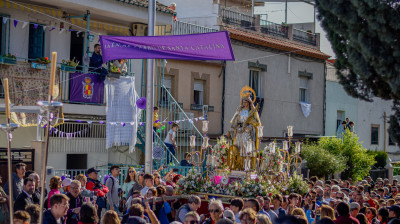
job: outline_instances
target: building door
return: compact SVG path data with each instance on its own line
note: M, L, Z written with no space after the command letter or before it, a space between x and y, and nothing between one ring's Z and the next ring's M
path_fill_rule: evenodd
M12 154L12 172L15 172L15 165L18 163L24 163L27 165L26 169L27 171L32 170L34 170L34 149L13 149L11 150ZM8 179L8 164L7 160L8 158L7 153L7 149L5 148L0 148L0 174L2 177L2 185L4 186Z
M35 29L35 24L30 24L29 27L29 45L28 58L33 60L44 56L44 42L45 38L44 34L43 26L37 24Z
M337 113L336 128L335 132L337 130L340 125L342 125L342 121L346 120L345 119L345 111L339 111L338 109Z
M67 154L67 169L87 169L87 154Z
M70 54L70 60L74 59L78 61L79 61L79 65L82 66L83 64L82 62L83 58L84 40L84 33L82 32L78 34L77 31L72 31L71 34ZM78 70L82 68L78 67L77 67Z

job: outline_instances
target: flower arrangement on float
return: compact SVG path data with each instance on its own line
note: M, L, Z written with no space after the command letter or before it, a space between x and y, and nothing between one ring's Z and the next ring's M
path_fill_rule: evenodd
M230 147L228 142L226 138L222 136L221 138L217 139L217 143L213 148L212 153L216 158L216 164L215 164L219 169L223 169L229 171L228 160L229 147Z

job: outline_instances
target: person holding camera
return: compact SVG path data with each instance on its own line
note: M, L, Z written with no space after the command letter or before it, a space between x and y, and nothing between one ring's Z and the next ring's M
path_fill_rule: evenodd
M95 199L97 206L98 204L97 214L98 212L98 217L101 217L101 212L103 208L106 208L106 195L109 191L108 187L102 184L98 179L98 174L99 170L94 169L96 168L91 168L87 170L88 179L87 177L87 180L86 189L92 191L94 194L94 201Z

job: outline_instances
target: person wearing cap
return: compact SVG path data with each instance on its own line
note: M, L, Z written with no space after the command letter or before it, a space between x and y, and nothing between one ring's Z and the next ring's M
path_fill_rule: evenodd
M350 215L355 218L356 218L356 217L358 214L360 210L360 206L359 203L355 202L351 202L350 205Z
M89 168L87 171L88 178L87 179L86 189L92 191L97 197L96 203L98 206L97 212L99 217L101 217L101 214L102 208L106 208L106 199L105 197L107 192L108 194L109 190L109 189L98 180L98 173L99 171L94 168Z
M62 182L62 188L64 192L64 194L67 194L70 190L70 185L72 181L70 178L65 178Z
M350 206L347 204L343 202L341 202L337 205L336 209L339 216L337 218L334 222L336 224L360 224L358 220L350 215Z
M391 223L389 222L393 219L399 218L400 216L400 206L396 205L395 205L388 207L389 213L389 219L388 223Z

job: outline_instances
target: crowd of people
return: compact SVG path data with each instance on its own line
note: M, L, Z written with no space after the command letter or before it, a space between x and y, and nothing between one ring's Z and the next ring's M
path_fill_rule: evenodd
M12 199L14 210L13 221L17 224L34 224L39 222L40 213L43 212L43 224L89 224L93 223L112 224L143 224L147 223L156 224L180 223L191 224L278 224L282 223L315 224L325 224L329 223L342 224L391 224L400 223L400 186L395 179L391 184L388 179L378 178L375 182L369 177L359 183L351 180L320 180L314 176L308 180L309 190L305 195L301 195L294 192L288 195L279 194L253 198L243 198L239 197L222 201L214 198L205 202L197 195L178 196L179 192L175 191L176 184L181 176L170 170L163 178L158 170L152 174L147 174L130 167L123 183L119 183L120 169L117 165L110 168L110 174L100 180L98 170L91 168L87 170L86 175L80 174L73 179L52 176L49 183L49 192L45 191L44 211L40 211L40 179L37 173L30 171L26 171L26 165L22 163L16 165L16 171L10 180L13 187L13 199L8 198L9 189L8 182L4 185L4 190L0 186L0 223L9 223L9 216L8 201Z

